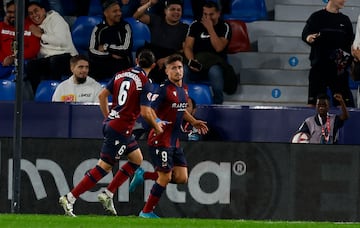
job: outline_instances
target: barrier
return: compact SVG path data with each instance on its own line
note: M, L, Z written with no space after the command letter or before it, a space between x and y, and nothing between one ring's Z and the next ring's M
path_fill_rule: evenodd
M294 144L280 143L243 143L221 142L182 142L189 166L189 184L176 186L169 184L155 212L162 217L210 218L233 219L297 220L327 221L360 221L359 208L359 146ZM23 140L23 150L21 162L21 198L20 213L55 214L63 214L62 208L57 205L58 197L68 192L83 176L85 172L96 164L102 143L102 139L64 139L28 138ZM125 182L118 190L114 197L115 206L118 210L119 215L137 215L142 208L154 182L147 180L143 186L139 186L133 194L128 191L129 182ZM12 186L12 140L0 138L1 148L0 177L2 181L0 189L0 213L9 213L11 208ZM91 191L84 194L78 199L74 208L76 214L105 214L101 204L97 202L96 196L111 180L113 174L109 174ZM142 167L152 172L153 168L149 161L145 141L139 141L145 158Z
M306 117L316 114L313 108L299 107L242 106L222 105L198 105L196 115L200 119L207 121L210 128L209 134L204 140L232 141L243 142L279 142L277 143L289 142L291 137ZM23 106L23 137L72 138L102 138L102 125L103 117L98 105L86 105L66 103L47 103L25 102ZM350 119L346 121L344 127L340 129L339 143L352 145L355 144L360 144L360 138L357 133L360 128L360 110L356 109L349 109L350 115ZM0 137L13 137L13 122L14 102L0 102ZM339 113L338 109L332 109L330 113Z

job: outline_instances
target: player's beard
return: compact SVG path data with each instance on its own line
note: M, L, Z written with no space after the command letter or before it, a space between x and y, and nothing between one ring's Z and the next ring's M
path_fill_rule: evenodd
M78 84L82 84L86 82L86 77L81 78L79 77L75 77L75 79Z

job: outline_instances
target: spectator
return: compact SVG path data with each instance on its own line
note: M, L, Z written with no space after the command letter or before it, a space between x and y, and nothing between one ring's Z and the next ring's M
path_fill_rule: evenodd
M309 58L311 62L311 68L309 74L309 80L308 103L313 106L316 104L316 98L318 94L322 94L327 92L327 87L330 88L332 95L337 93L341 94L345 101L345 104L349 107L354 107L354 101L349 86L349 73L347 69L351 63L350 52L354 34L352 24L348 16L344 15L340 11L344 6L344 0L329 0L325 8L315 12L308 18L302 33L302 40L311 46L311 50ZM339 105L338 101L333 98L333 106Z
M89 69L89 62L86 56L79 55L71 58L70 63L70 68L72 73L72 76L58 85L53 95L52 100L54 102L84 102L99 103L98 96L102 88L100 84L88 75Z
M338 131L343 125L345 120L349 119L349 114L344 101L341 94L335 94L334 98L339 102L342 113L339 115L329 114L330 103L330 99L328 95L324 94L320 94L317 98L316 105L316 115L307 118L300 127L297 133L301 132L306 133L309 137L309 143L326 144L336 144L338 140Z
M145 45L145 47L151 49L154 53L157 60L157 65L155 69L151 72L149 76L152 80L154 82L159 84L164 81L167 77L165 73L164 66L167 57L177 52L182 53L183 51L183 44L187 33L188 25L181 22L180 20L182 16L182 0L169 0L165 2L164 16L160 16L157 14L151 14L147 13L147 9L153 5L153 1L149 1L145 4L138 8L134 15L134 18L139 20L149 26L151 33L151 43Z
M119 72L100 93L99 97L100 103L100 108L105 118L103 129L104 136L104 140L99 160L96 166L89 170L80 182L67 194L59 198L59 203L63 208L66 215L74 217L73 206L76 200L80 195L94 187L98 181L108 174L124 155L129 160L118 170L110 184L107 186L106 190L98 195L98 199L102 204L105 210L113 215L117 215L113 201L113 197L116 191L127 179L133 175L135 171L140 165L143 159L141 151L136 141L132 135L132 131L136 118L140 115L147 115L150 125L156 129L156 134L161 134L163 123L156 123L155 117L152 115L153 111L146 104L151 97L147 96L151 85L147 77L148 74L155 65L155 59L154 54L147 50L143 50L137 55L136 66L123 72ZM108 96L112 94L114 99L111 110L109 110L108 101Z
M214 2L210 1L205 3L203 10L203 15L201 20L195 21L191 24L185 41L184 50L185 55L188 60L188 66L184 66L185 72L185 83L201 81L208 81L212 87L213 93L213 100L215 104L223 104L223 91L229 94L235 93L238 84L236 75L231 65L228 64L226 60L226 52L231 36L231 28L228 23L220 19L221 12L218 5Z
M139 216L146 218L158 218L158 216L153 212L169 182L180 184L186 183L188 178L187 164L184 153L179 144L179 138L181 130L181 124L184 119L189 122L201 132L205 134L208 130L206 122L196 119L185 110L188 102L187 88L182 82L183 74L183 59L181 55L175 54L167 58L166 67L168 79L153 95L150 103L146 104L156 111L150 117L156 116L160 122L165 121L164 132L161 134L157 134L154 129L150 130L148 139L149 151L156 173L153 173L151 178L155 179L156 181L152 188L148 199ZM131 189L133 189L144 180L143 175L144 173L140 167L135 173ZM147 121L150 116L144 116ZM172 95L177 93L177 96Z
M41 39L40 53L37 59L29 61L27 67L27 79L31 82L33 91L35 93L38 85L41 80L49 79L54 80L61 80L63 77L71 74L69 67L70 57L78 54L73 44L69 26L62 16L53 10L46 12L45 8L40 4L36 2L30 2L28 6L28 14L30 18L35 25L31 25L29 29L33 35Z
M352 72L351 70L352 75L352 79L355 81L359 81L360 79L360 16L359 14L356 28L355 39L352 45L352 55L354 59L352 67ZM357 102L356 107L359 108L360 108L360 88L358 85L357 94Z
M117 0L108 0L102 4L104 16L104 21L96 26L93 30L90 41L89 53L90 65L90 74L98 81L104 80L112 77L117 72L128 68L133 65L131 55L132 57L132 33L130 25L122 19L121 9Z
M0 22L0 63L0 78L8 78L14 69L15 54L13 44L16 38L16 30L15 26L16 12L16 8L14 0L13 0L6 3L6 15L3 22ZM40 48L40 39L36 37L30 32L29 28L32 23L29 18L25 18L24 29L24 59L25 61L36 58Z
M198 20L201 19L202 15L202 8L206 2L206 1L210 1L208 0L192 0L191 2L194 19ZM215 2L217 2L218 3L222 13L229 14L231 11L231 1L227 0L209 0Z

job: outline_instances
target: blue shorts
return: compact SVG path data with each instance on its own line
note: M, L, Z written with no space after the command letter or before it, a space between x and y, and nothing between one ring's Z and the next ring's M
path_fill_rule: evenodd
M155 170L165 172L170 172L173 168L175 166L180 166L187 167L187 162L182 148L173 148L175 147L167 148L155 147L149 146L149 154L151 158L153 164L155 168Z
M139 148L139 146L133 135L129 137L123 135L117 132L106 124L104 124L103 129L104 140L103 142L102 149L100 155L101 160L113 166L119 161L121 156L125 155L126 156L133 151Z

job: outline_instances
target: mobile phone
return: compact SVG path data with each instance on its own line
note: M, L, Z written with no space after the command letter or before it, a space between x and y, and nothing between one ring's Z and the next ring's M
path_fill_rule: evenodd
M202 66L203 65L195 60L189 60L189 61L188 65L200 71L201 71L202 67Z

